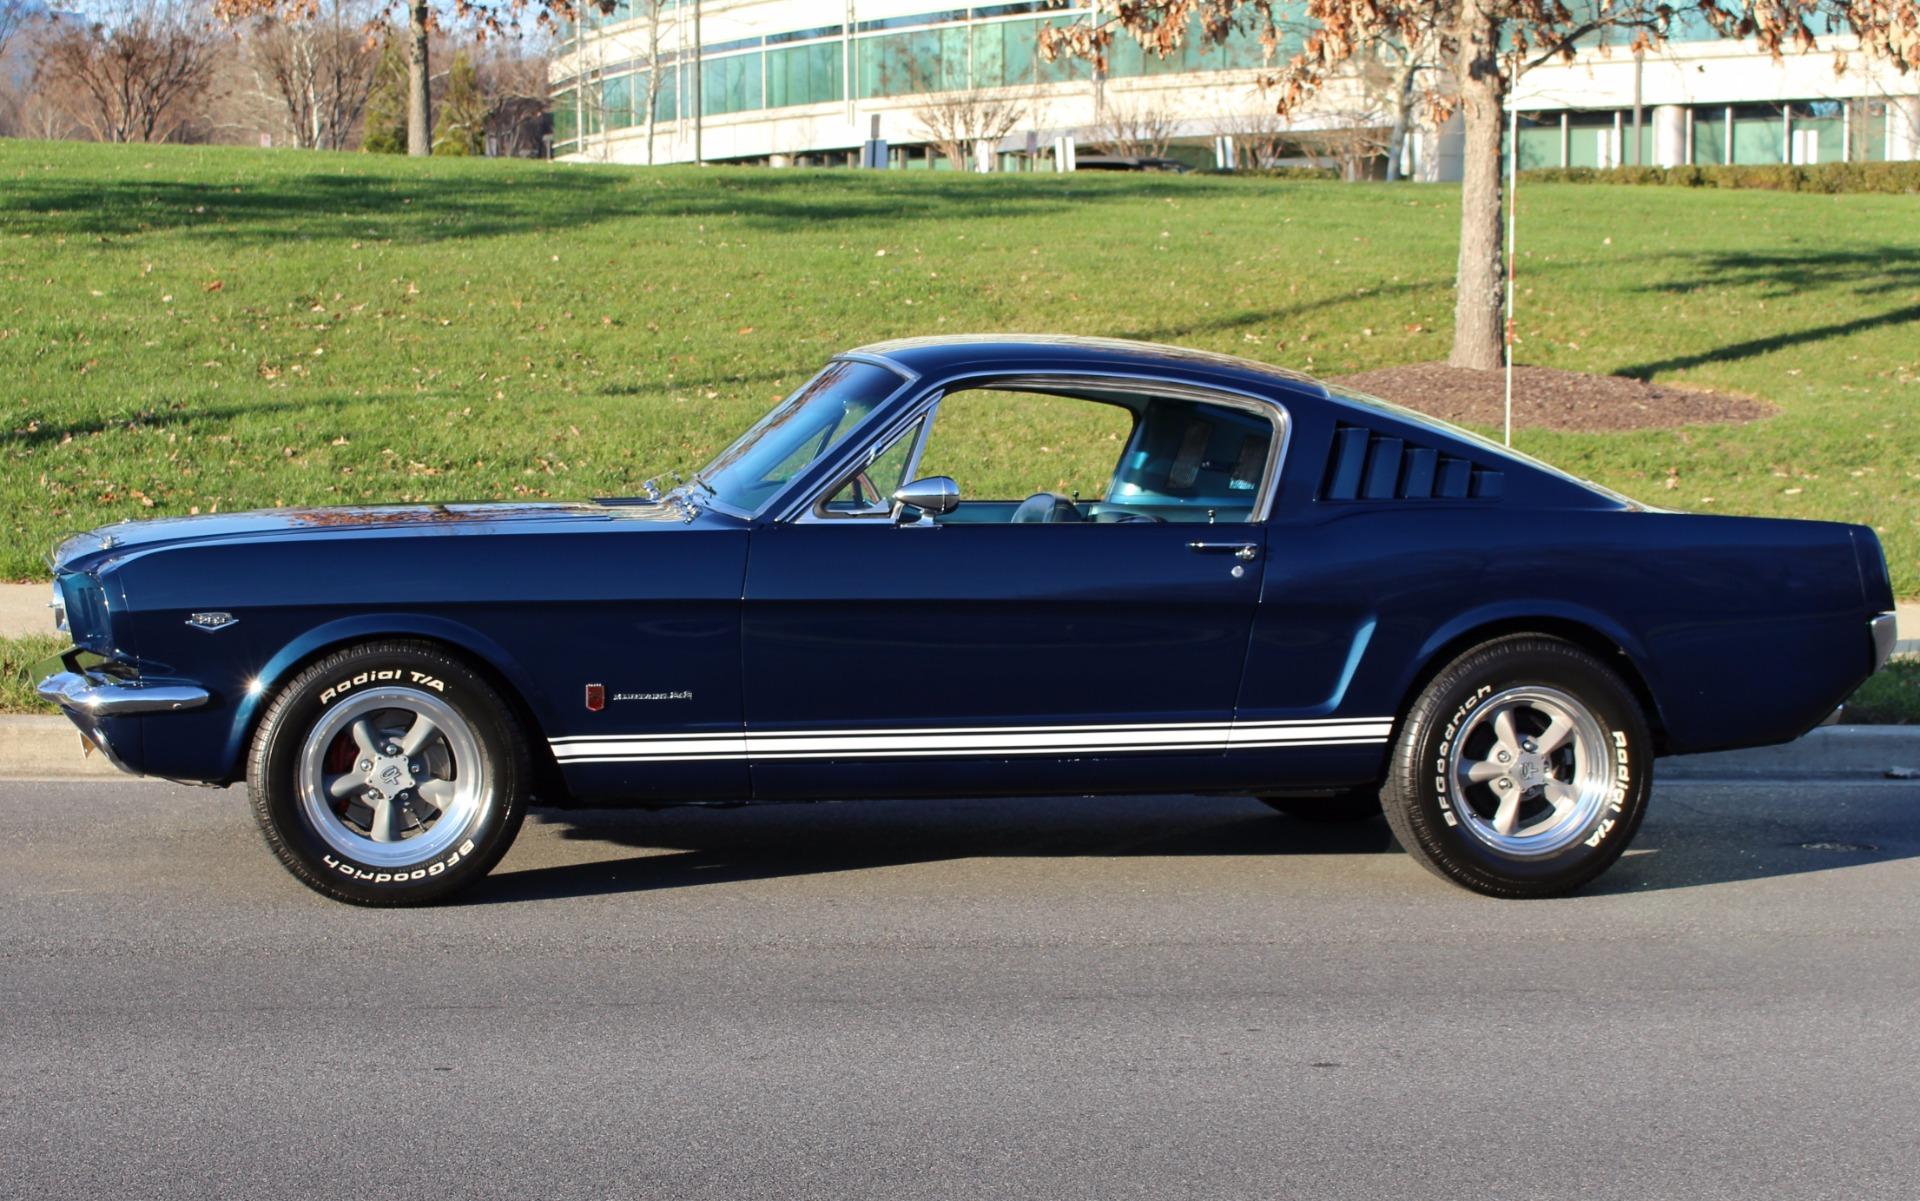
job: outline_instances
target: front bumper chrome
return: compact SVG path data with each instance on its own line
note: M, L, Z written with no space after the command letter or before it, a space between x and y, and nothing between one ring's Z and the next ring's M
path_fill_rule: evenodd
M1898 637L1896 613L1887 612L1870 619L1870 626L1874 648L1874 668L1876 672L1886 665L1890 658Z
M208 703L211 694L197 686L178 684L145 685L131 682L113 682L71 671L59 671L40 680L36 687L37 694L44 699L80 713L105 717L181 711L198 708Z

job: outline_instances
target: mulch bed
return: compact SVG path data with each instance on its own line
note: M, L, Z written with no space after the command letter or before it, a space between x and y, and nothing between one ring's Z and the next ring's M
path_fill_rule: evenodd
M1746 423L1770 416L1774 410L1760 401L1732 394L1518 364L1514 370L1514 423L1516 427L1589 432L1613 432L1692 425ZM1374 370L1338 378L1334 382L1455 423L1486 427L1504 423L1505 372L1451 368L1440 361Z

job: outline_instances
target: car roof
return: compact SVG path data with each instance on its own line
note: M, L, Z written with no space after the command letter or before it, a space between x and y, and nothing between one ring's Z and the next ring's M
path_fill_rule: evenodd
M1291 394L1330 398L1326 387L1308 375L1277 366L1223 354L1131 340L1063 335L982 334L906 338L869 344L847 352L885 359L921 376L940 376L983 367L1015 373L1025 369L1085 368L1090 371L1135 371L1181 375L1201 374L1259 388L1277 386Z

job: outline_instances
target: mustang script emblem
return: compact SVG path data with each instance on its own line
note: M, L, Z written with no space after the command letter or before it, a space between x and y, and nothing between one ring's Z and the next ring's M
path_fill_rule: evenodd
M198 612L190 615L186 624L194 628L210 632L221 630L237 623L237 619L229 612Z

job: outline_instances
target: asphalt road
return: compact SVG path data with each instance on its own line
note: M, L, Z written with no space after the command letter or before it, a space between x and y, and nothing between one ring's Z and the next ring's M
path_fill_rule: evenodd
M1115 1198L1913 1198L1920 1176L1920 784L1663 784L1636 849L1591 894L1558 903L1497 903L1445 886L1390 849L1385 828L1315 829L1227 799L891 803L534 818L493 880L463 905L413 913L351 910L308 893L268 859L238 794L125 784L0 784L0 1194L24 1198L178 1197Z

